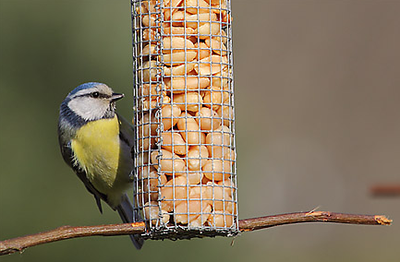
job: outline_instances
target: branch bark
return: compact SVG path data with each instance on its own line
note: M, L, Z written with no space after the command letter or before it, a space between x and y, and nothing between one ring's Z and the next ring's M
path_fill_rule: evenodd
M67 239L92 236L109 236L122 235L139 234L145 232L145 223L132 223L91 226L71 227L73 226L63 226L50 231L38 233L36 234L0 241L0 255L4 255L22 251L26 248L42 244L54 242ZM247 219L239 220L239 229L243 232L252 231L287 224L310 222L326 222L371 225L390 225L392 221L384 216L378 215L361 215L337 213L325 211L312 211L306 212L291 213Z
M142 222L139 223L115 224L106 225L88 226L73 227L71 226L64 226L48 231L2 241L0 243L0 256L17 252L20 252L29 247L36 246L42 244L54 242L67 239L92 236L109 236L122 235L139 234L145 231L145 224Z
M249 219L239 220L239 227L241 231L252 231L281 225L290 224L309 222L320 222L343 223L351 224L370 225L390 225L392 221L384 216L380 215L363 215L351 214L337 213L326 211L312 211L308 212L302 212L283 214L269 216Z
M400 184L386 184L388 185L382 184L378 184L380 185L375 185L370 188L370 191L373 196L378 197L383 197L400 196Z

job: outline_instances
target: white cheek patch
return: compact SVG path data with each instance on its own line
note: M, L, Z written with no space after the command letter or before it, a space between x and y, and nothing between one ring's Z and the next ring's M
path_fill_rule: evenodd
M105 102L100 100L87 97L77 97L73 99L68 103L68 107L76 114L84 119L88 121L92 120L101 119L104 115L108 107L107 103L103 103Z

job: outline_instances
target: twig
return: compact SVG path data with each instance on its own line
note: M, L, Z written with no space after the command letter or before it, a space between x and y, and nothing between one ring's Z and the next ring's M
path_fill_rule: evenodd
M239 222L239 227L241 231L252 231L281 225L298 223L311 222L321 222L344 223L351 224L374 225L390 225L392 221L384 216L380 215L359 215L353 214L335 213L327 211L312 211L308 212L303 212L283 214L249 219L241 220Z
M400 184L397 185L393 184L388 184L386 185L375 185L370 188L370 191L373 196L378 197L396 196L400 196Z
M60 227L50 231L35 234L2 241L0 243L0 255L9 254L22 251L27 248L38 245L72 238L92 236L107 236L122 235L139 234L145 231L145 223L136 223L128 224L118 224L94 226L86 226L78 227L66 226ZM384 216L374 215L359 215L336 213L324 211L311 211L309 212L304 212L284 214L248 219L239 220L239 227L242 232L257 230L280 225L307 222L327 222L372 225L390 225L392 221Z
M145 231L145 224L141 221L140 223L112 224L108 225L88 226L75 227L69 226L64 226L48 231L2 241L0 243L0 255L11 254L20 251L20 252L29 247L30 247L42 244L54 242L67 239L92 236L107 236L122 235L139 234Z

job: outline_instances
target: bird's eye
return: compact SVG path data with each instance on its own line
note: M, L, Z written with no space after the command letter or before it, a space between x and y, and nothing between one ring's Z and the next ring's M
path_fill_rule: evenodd
M93 92L92 94L91 92L91 96L94 98L98 98L100 96L99 92Z

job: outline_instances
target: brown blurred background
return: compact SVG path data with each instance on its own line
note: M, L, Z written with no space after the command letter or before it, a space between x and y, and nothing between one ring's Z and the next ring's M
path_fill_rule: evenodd
M314 209L369 214L385 214L396 221L391 227L356 226L332 224L313 224L284 226L252 233L245 233L235 239L234 246L230 246L232 239L221 238L186 241L148 241L140 252L134 250L127 236L119 237L75 239L31 248L20 254L2 257L5 262L24 261L143 261L163 260L174 261L378 261L397 261L400 254L400 198L372 198L368 188L375 183L400 183L400 51L400 1L360 0L344 1L312 0L232 0L234 23L235 95L236 96L239 194L240 218ZM90 225L119 222L119 217L108 208L100 215L93 200L72 172L63 162L58 149L56 130L59 104L67 93L82 82L101 81L128 96L119 103L119 111L127 118L131 117L132 74L130 8L129 0L73 0L65 1L35 0L0 0L0 221L0 240L50 229L63 225Z

